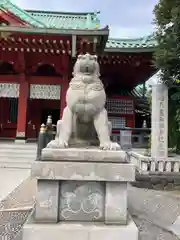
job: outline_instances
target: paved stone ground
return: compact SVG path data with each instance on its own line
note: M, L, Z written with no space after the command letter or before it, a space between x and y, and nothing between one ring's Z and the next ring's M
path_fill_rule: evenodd
M17 239L15 240L20 240L21 236L22 235L19 235L21 232L23 225L25 222L30 212L31 211L26 210L18 211L13 210L15 211L6 211L0 212L0 239L3 240L12 240Z
M35 200L36 186L36 180L29 177L24 181L10 194L0 202L0 240L21 240L21 232L23 225L24 224L34 205Z
M140 231L139 240L179 240L174 234L169 231L169 228L180 214L180 199L178 196L174 195L170 192L163 192L151 190L141 189L133 187L129 187L128 198L128 209Z
M0 168L0 201L4 198L10 193L22 182L30 175L30 170L22 169L10 169Z

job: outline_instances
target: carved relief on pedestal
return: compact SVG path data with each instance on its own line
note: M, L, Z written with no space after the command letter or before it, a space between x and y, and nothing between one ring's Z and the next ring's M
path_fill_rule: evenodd
M104 197L105 199L104 192L104 188L102 183L88 182L74 182L66 181L61 184L60 197L60 219L62 220L73 221L102 221L104 218Z

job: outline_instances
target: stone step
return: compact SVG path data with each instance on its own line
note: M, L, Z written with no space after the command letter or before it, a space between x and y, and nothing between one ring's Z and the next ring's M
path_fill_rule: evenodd
M9 143L2 143L1 141L0 146L0 161L1 165L0 167L2 167L6 165L6 163L10 166L14 167L14 163L17 168L19 166L18 163L21 165L24 164L23 167L26 164L25 168L29 167L29 163L33 162L36 158L37 150L37 144L31 144ZM13 164L10 164L11 163Z
M0 161L0 168L14 168L18 169L16 168L21 169L31 169L32 162L31 161L27 162L29 161L24 162L10 161L3 160L5 161Z
M17 149L22 150L26 149L31 150L36 150L37 148L37 144L29 144L31 143L26 144L12 143L6 144L8 143L0 143L0 149Z
M0 151L0 157L1 157L5 156L4 157L8 156L13 157L17 156L15 157L21 157L19 158L24 157L32 157L36 156L36 151L27 152L25 151L22 152L20 149L20 151L16 150L18 151Z
M3 155L5 156L0 155L0 163L1 161L5 161L10 162L10 161L19 162L30 162L28 161L33 162L35 159L36 161L36 155L28 156L30 155L21 155L23 156L19 155L13 155L15 156L9 155Z
M0 151L0 153L7 153L12 154L16 153L29 154L36 153L37 151L37 149L7 149L1 148Z
M35 149L7 149L1 148L0 151L0 155L3 154L14 154L18 153L23 154L36 154L37 150Z

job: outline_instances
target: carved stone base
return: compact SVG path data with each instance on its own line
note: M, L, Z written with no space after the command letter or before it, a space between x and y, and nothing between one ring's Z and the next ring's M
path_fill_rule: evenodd
M105 203L105 188L103 183L99 182L95 182L75 181L77 182L71 181L64 181L61 183L60 192L60 198L59 213L60 221L74 221L78 222L82 221L87 222L87 221L91 222L96 221L104 221L105 217L104 209Z
M127 225L115 226L117 225L105 225L102 223L86 223L82 222L78 223L61 222L57 224L36 224L31 215L23 227L23 240L47 240L51 239L56 240L70 240L74 239L83 240L110 240L108 239L118 240L123 239L138 240L138 230L135 224L131 218L129 218Z
M127 182L135 180L135 169L134 165L125 163L83 162L72 162L68 161L62 162L56 162L36 161L32 167L32 176L38 178L37 190L35 218L37 222L47 222L52 223L60 221L91 221L89 222L98 221L104 222L107 224L126 224L127 220Z

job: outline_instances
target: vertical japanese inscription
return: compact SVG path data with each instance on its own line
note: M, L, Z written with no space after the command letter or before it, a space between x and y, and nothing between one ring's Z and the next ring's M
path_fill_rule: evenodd
M167 158L168 154L168 87L163 84L152 85L152 105L151 126L152 130L151 141L151 151L152 157L154 157L157 159L165 160Z
M159 112L158 116L159 118L157 122L158 124L158 144L158 157L163 158L164 158L166 153L165 144L166 144L165 141L165 99L164 92L160 91L162 92L157 92L158 96L158 104Z

